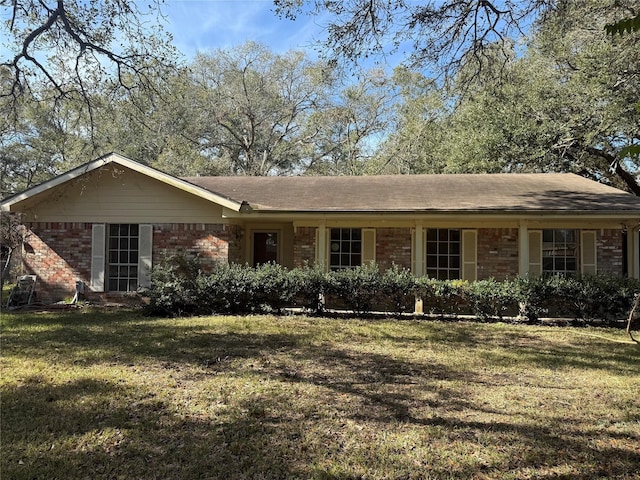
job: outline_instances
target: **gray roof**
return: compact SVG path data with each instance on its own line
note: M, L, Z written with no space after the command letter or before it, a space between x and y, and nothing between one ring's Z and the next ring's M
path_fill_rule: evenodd
M573 174L467 174L431 175L340 176L256 177L192 177L183 179L207 190L240 203L245 202L255 210L275 212L511 212L585 212L600 213L628 211L640 212L640 197Z

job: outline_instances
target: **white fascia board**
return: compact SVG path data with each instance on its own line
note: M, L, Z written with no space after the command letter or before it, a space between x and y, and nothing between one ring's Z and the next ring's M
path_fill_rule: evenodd
M112 153L75 168L50 180L8 198L0 202L0 208L4 211L9 211L12 205L21 201L79 177L87 173L112 163L120 165L179 189L217 204L234 211L239 211L242 204L212 192L173 176L131 160L119 154Z

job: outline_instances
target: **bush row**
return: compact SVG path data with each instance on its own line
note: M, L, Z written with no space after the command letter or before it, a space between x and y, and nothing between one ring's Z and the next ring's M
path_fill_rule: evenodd
M290 270L276 264L266 264L255 268L234 264L218 264L210 271L204 273L197 259L180 256L173 256L162 261L152 272L152 285L148 293L150 299L148 310L150 314L172 316L229 313L281 312L284 308L299 307L310 313L320 313L328 307L349 310L361 316L378 310L395 315L414 311L415 298L422 299L424 312L442 316L473 315L482 320L500 320L507 316L535 323L542 317L569 317L583 321L596 320L610 321L624 318L629 310L636 291L640 290L640 284L637 280L612 276L606 276L517 278L501 281L491 279L469 282L457 280L447 281L412 276L411 273L396 266L382 272L374 265L326 273L318 268L304 267Z

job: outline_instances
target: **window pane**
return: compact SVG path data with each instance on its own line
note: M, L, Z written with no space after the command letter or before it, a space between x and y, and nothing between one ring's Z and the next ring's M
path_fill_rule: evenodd
M355 241L360 241L361 239L361 229L351 229L351 239Z
M361 265L361 255L357 254L353 254L351 258L351 266L355 267Z
M451 229L453 230L449 230L449 238L450 242L460 242L460 230L458 229Z
M427 232L426 238L428 242L433 242L437 241L437 229L428 229Z
M107 243L109 247L107 258L108 262L107 272L108 276L107 284L110 291L128 291L137 288L137 282L138 246L139 242L138 237L139 226L134 224L113 224L109 226L109 232L110 236Z

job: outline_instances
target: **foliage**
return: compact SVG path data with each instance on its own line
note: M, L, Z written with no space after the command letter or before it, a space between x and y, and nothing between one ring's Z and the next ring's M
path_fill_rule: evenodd
M510 281L504 281L500 282L493 279L487 279L469 283L463 291L466 300L469 304L475 316L484 321L493 319L502 320L506 313L512 313L518 311L516 298L513 291L513 283Z
M414 296L416 281L410 270L401 268L394 263L391 267L382 272L380 280L380 287L381 293L386 300L390 312L397 314L408 312L412 312L414 308Z
M405 63L428 68L433 71L439 68L448 76L453 76L462 65L473 64L474 72L479 72L491 65L492 57L486 53L496 47L508 49L513 41L517 40L532 21L552 11L555 3L547 0L528 0L517 2L506 0L479 1L473 0L448 0L440 2L412 2L404 0L389 2L373 2L366 0L350 0L338 2L329 2L321 0L275 0L278 14L294 19L303 12L310 13L324 19L327 36L322 46L328 57L337 62L341 60L356 61L374 56L384 56L397 53L411 52Z
M398 72L395 76L401 100L398 109L398 125L381 148L378 163L386 165L386 171L416 173L572 172L640 194L636 176L638 165L631 153L638 142L637 126L640 122L640 113L635 106L640 95L636 64L640 65L640 37L638 33L613 38L604 32L603 25L625 12L632 2L620 2L613 6L594 0L586 2L567 2L548 14L532 28L526 50L496 50L489 52L501 66L498 70L488 68L478 74L463 69L447 91L437 91L427 76Z
M328 293L338 298L344 305L348 309L353 311L358 315L369 313L372 311L376 300L380 296L382 287L381 274L378 268L374 263L365 265L331 272L329 276Z
M173 68L177 60L170 36L166 34L158 20L160 0L154 0L144 4L120 0L110 1L92 0L88 1L16 0L11 2L3 1L0 5L3 20L0 24L0 33L6 41L0 63L0 77L2 84L0 99L9 106L10 119L20 121L18 105L24 98L48 102L53 111L60 105L77 102L87 114L93 127L93 97L96 85L109 86L111 93L147 88L157 69ZM156 22L152 29L148 26L149 19Z
M204 299L200 297L200 283L201 269L199 260L185 255L164 256L158 265L154 266L151 273L151 287L147 293L150 299L149 312L157 315L174 316L191 315L200 313L199 306Z
M618 34L622 35L628 33L636 32L640 31L640 13L634 17L625 18L614 23L606 25L605 28L606 32L613 35Z
M420 277L415 280L415 293L417 297L423 300L423 307L425 312L442 316L455 316L464 312L464 297L463 292L467 282L459 280L450 281L434 279L426 277Z
M425 313L447 317L463 314L472 315L481 320L503 320L507 317L523 319L531 323L537 322L543 317L568 317L585 322L611 322L626 317L636 292L640 291L640 280L607 275L575 277L551 276L517 278L500 281L490 279L473 282L413 277L410 272L395 265L383 272L374 264L325 273L321 267L285 268L277 264L269 263L255 267L246 265L218 263L206 272L199 260L185 255L165 257L152 271L152 286L148 293L150 300L147 313L164 316L259 313L280 313L287 308L301 308L308 312L318 314L328 307L349 310L355 315L366 315L378 310L397 315L413 311L415 298L422 299Z

